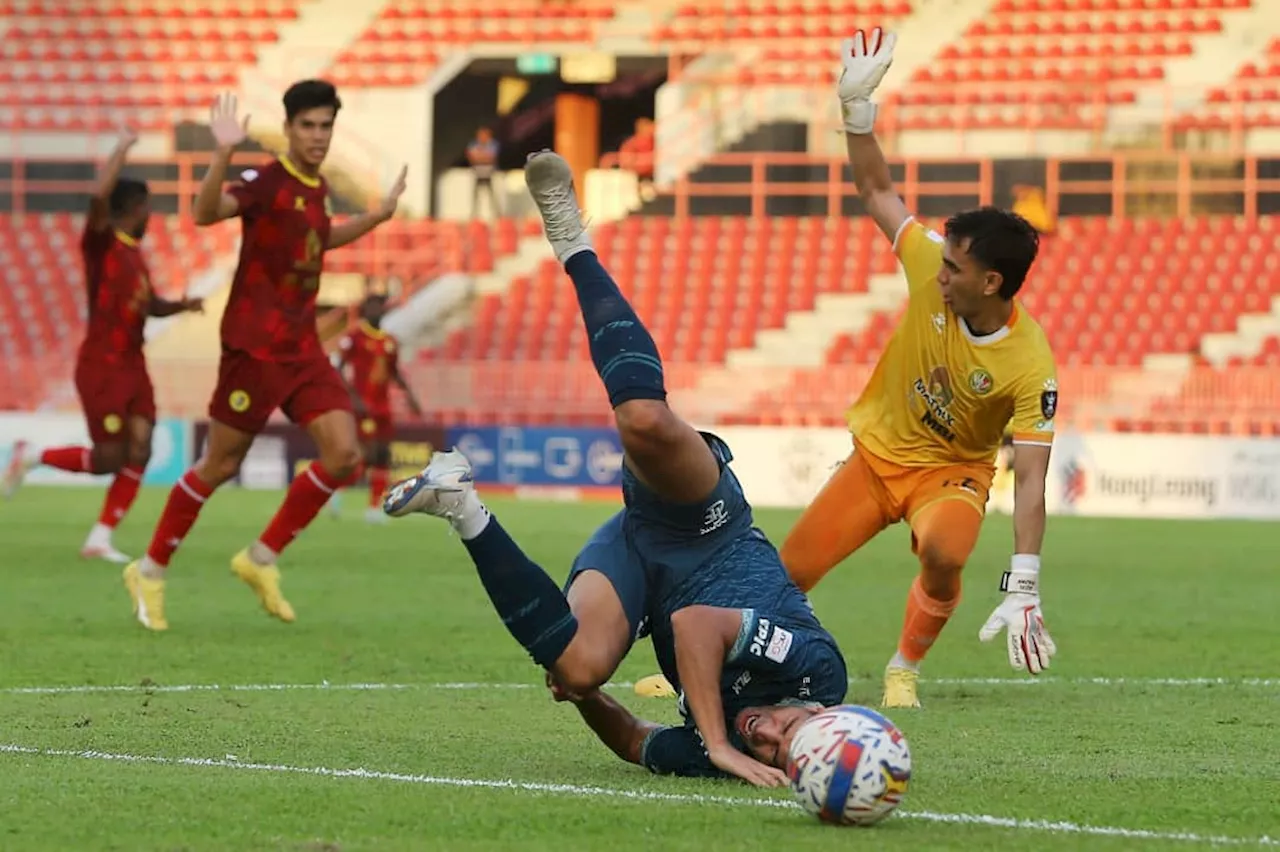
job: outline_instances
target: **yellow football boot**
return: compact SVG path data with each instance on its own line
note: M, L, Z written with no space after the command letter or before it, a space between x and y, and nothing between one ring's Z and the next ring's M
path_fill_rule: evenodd
M676 698L676 693L670 682L662 674L655 674L640 679L633 687L636 694L643 697L656 698Z
M890 666L885 669L884 688L881 704L884 708L921 708L917 693L919 673L910 669Z
M294 622L296 617L293 607L283 597L280 590L280 572L275 565L265 566L259 565L250 558L247 548L234 556L231 561L231 571L254 590L264 609L269 615L288 623Z
M135 617L145 627L154 631L167 631L168 624L164 614L164 591L165 581L161 579L153 579L143 576L140 571L140 561L134 561L127 565L123 572L123 580L132 601Z

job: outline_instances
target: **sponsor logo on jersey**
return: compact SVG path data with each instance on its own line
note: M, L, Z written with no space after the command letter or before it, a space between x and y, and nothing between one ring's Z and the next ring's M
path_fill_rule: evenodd
M913 386L915 397L924 407L919 421L944 440L951 441L955 438L955 420L948 407L954 399L954 393L950 376L946 367L940 366L932 370L927 383L922 379L917 379Z

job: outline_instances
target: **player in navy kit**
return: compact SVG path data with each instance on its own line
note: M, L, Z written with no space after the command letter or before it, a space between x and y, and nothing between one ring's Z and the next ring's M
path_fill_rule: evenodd
M783 785L788 746L796 729L820 707L842 702L847 688L847 669L838 647L787 574L774 547L753 524L752 511L728 464L733 457L722 439L693 429L666 406L662 364L653 340L595 255L583 226L567 163L555 154L544 152L529 157L525 175L553 248L574 283L596 368L610 397L625 453L623 488L625 508L595 532L577 558L563 591L510 538L476 495L469 462L459 451L437 453L423 472L391 488L383 507L393 517L420 511L448 519L461 535L493 604L509 631L547 672L547 682L556 698L573 702L589 726L617 756L656 772L684 775L734 775L761 786ZM679 692L684 726L668 727L640 720L600 690L637 639L650 634L661 670Z

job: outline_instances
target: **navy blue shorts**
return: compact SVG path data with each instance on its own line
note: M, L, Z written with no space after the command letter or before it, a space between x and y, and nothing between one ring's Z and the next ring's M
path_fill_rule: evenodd
M624 467L622 488L627 506L595 531L575 560L565 586L566 590L583 570L598 570L611 582L622 603L634 641L648 634L648 617L702 568L715 564L718 554L745 538L760 536L754 532L751 509L736 476L726 467L733 457L724 442L714 435L702 434L719 462L722 476L710 496L694 504L677 504L659 497Z

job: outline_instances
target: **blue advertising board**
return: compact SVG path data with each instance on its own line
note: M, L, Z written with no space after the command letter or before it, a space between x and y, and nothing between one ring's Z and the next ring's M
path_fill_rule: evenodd
M446 445L456 447L471 460L476 482L482 484L589 487L620 487L623 452L616 430L600 428L514 427L461 427L448 429Z

